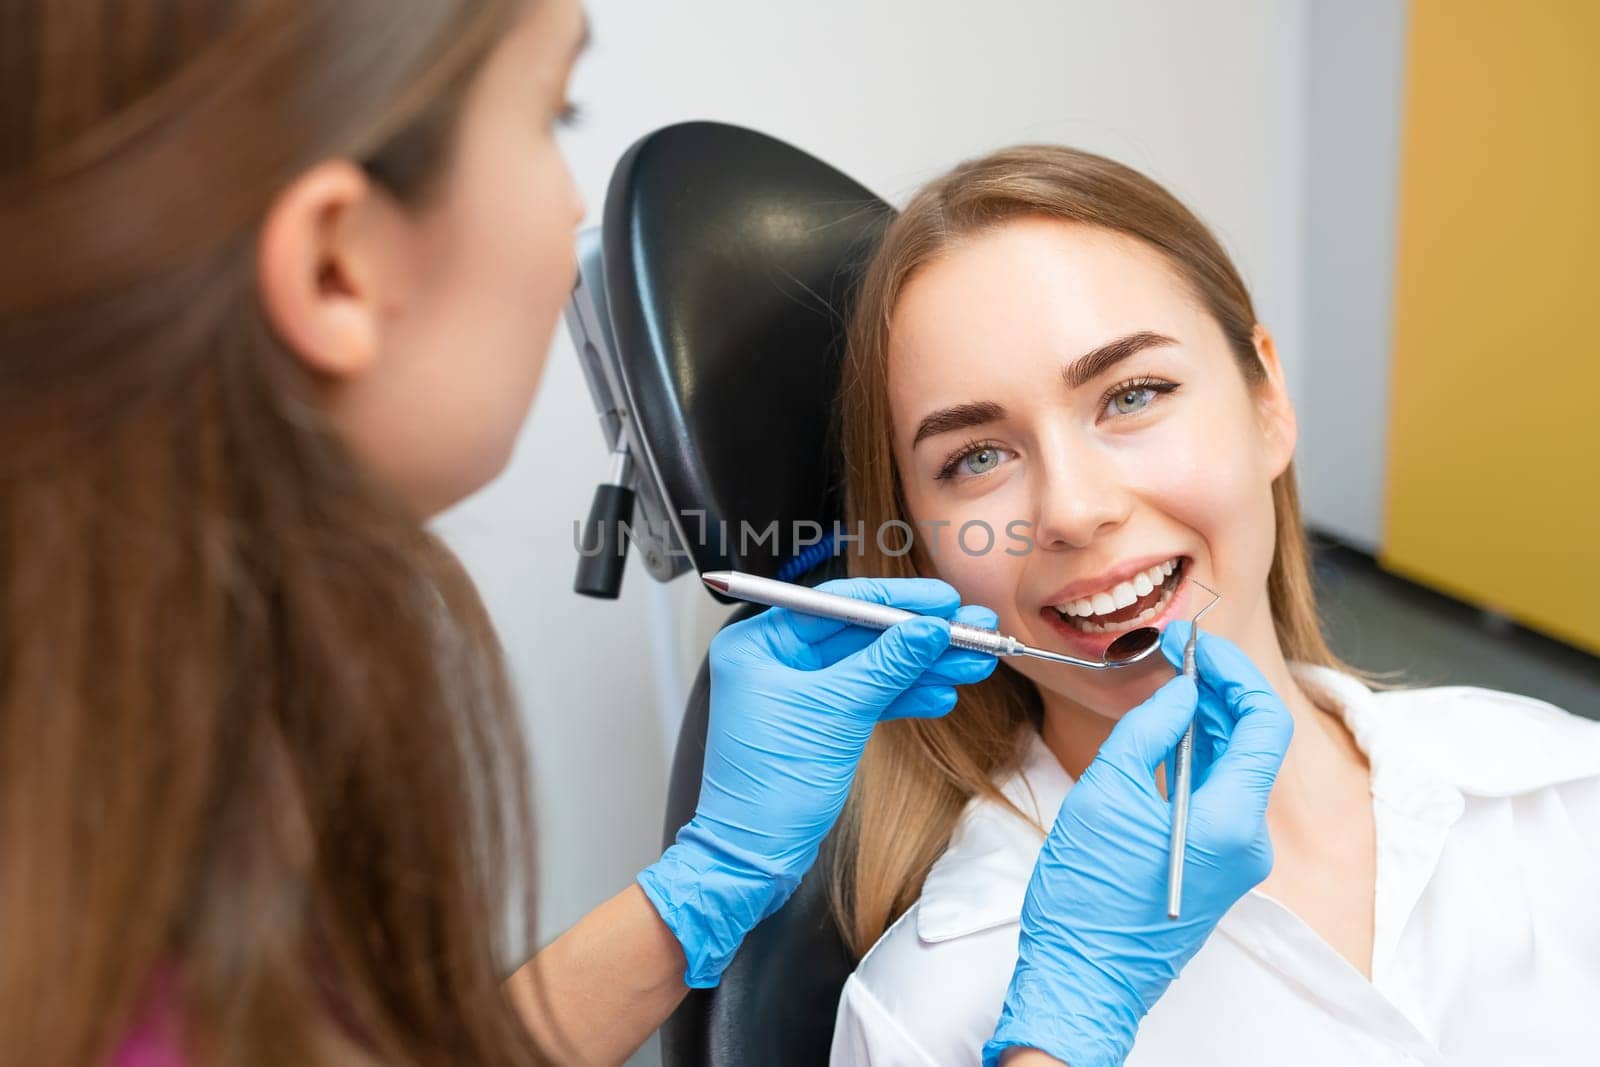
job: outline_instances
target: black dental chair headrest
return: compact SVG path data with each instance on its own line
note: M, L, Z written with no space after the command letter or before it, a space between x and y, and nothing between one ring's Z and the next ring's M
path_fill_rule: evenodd
M604 279L619 365L648 456L636 457L657 485L695 571L735 569L771 576L817 533L807 522L831 531L838 509L831 416L846 322L859 270L892 211L880 198L827 164L763 133L712 122L692 122L663 128L637 142L619 161L606 197L603 228Z

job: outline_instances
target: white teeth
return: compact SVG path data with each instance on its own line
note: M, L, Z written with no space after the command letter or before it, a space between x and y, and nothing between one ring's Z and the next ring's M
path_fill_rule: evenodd
M1073 623L1076 628L1088 634L1100 634L1123 630L1131 625L1142 624L1153 618L1166 607L1172 596L1171 591L1166 591L1157 604L1143 610L1134 620L1117 624L1096 622L1086 619Z
M1074 627L1091 634L1109 633L1147 622L1165 609L1172 596L1172 590L1164 588L1168 579L1179 567L1181 561L1174 559L1155 565L1107 591L1059 605L1055 608L1062 616L1075 619ZM1118 623L1103 623L1092 621L1094 616L1105 615L1124 609L1157 590L1163 592L1158 602L1142 610L1136 618Z
M1058 605L1055 609L1063 616L1086 620L1098 615L1107 615L1125 608L1162 587L1178 567L1179 561L1175 559L1155 565L1106 591ZM1089 632L1107 632L1128 624L1106 625L1085 621L1077 625ZM1141 612L1136 621L1142 621L1151 617L1164 607L1168 597L1164 596L1159 604Z

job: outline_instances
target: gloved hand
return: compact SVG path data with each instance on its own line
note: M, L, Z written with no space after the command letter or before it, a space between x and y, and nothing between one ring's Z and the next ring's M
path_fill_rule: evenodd
M1039 1049L1074 1067L1110 1067L1124 1063L1143 1017L1238 899L1270 873L1273 852L1264 821L1268 797L1294 728L1290 713L1243 652L1221 637L1202 633L1196 652L1200 686L1180 675L1119 721L1095 759L1069 791L1041 853L1025 899L1017 964L995 1035L984 1048L984 1064L993 1067L1006 1048L1019 1046ZM1193 780L1180 917L1170 921L1166 910L1171 808L1156 788L1154 774L1198 711L1196 742L1205 737L1215 761ZM1179 665L1190 625L1173 622L1163 634L1162 651Z
M821 590L886 604L937 618L910 620L882 632L775 608L721 630L710 650L710 711L703 777L696 813L658 862L638 876L640 885L683 947L687 958L686 983L693 987L714 986L745 934L787 899L816 858L820 844L843 808L860 755L877 722L886 718L942 716L956 704L955 686L987 678L998 661L986 654L950 648L948 619L991 629L997 617L986 608L962 605L950 585L931 579L852 579L823 583Z
M1202 675L1200 680L1198 705L1193 720L1194 730L1191 767L1191 790L1197 789L1205 781L1211 767L1225 750L1238 713L1230 711L1215 687ZM1163 631L1162 653L1175 669L1181 671L1184 647L1193 626L1188 620L1171 622ZM1255 667L1245 658L1245 662L1252 671ZM1197 668L1199 654L1197 645ZM1225 639L1216 639L1226 644Z

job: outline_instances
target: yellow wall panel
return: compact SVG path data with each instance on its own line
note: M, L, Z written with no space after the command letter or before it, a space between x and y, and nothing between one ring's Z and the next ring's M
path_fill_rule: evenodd
M1408 47L1407 91L1399 210L1384 564L1397 572L1600 654L1600 282L1600 0L1412 0Z

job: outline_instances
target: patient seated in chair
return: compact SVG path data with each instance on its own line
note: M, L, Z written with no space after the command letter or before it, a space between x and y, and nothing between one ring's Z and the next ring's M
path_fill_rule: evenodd
M1162 187L1118 162L1068 148L1037 146L1002 150L935 179L890 225L868 269L855 309L841 392L849 526L869 531L849 559L855 574L937 576L998 613L1001 629L1030 644L1097 660L1119 632L1191 617L1208 600L1198 583L1223 593L1205 625L1244 649L1292 710L1297 728L1269 807L1273 873L1235 906L1146 1019L1129 1063L1153 1067L1600 1062L1600 1030L1589 1018L1600 988L1600 727L1534 700L1470 688L1374 690L1330 652L1320 631L1292 466L1297 427L1277 350L1238 272L1209 229ZM1157 656L1125 671L1093 672L1031 659L1006 661L946 718L884 724L868 748L837 844L835 906L860 962L839 1002L834 1064L974 1064L994 1027L1015 960L1019 912L1044 829L1117 720L1172 675ZM871 533L912 530L905 545Z

